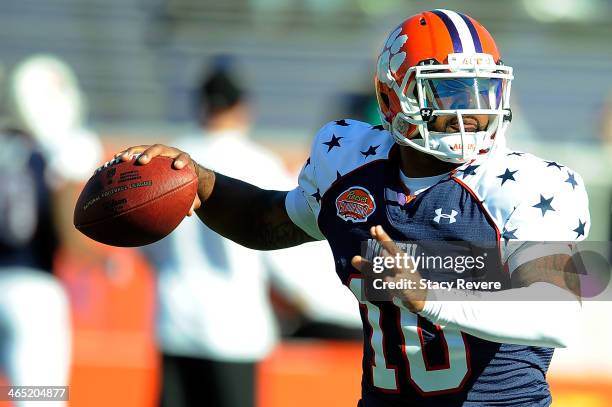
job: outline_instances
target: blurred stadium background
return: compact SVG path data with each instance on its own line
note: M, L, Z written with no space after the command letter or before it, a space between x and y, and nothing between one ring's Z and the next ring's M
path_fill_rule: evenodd
M202 68L223 55L236 65L255 107L254 138L280 154L290 170L296 170L306 156L310 138L325 121L355 115L375 120L371 82L376 54L387 32L404 17L425 9L440 7L460 10L478 19L495 35L506 63L516 69L513 87L514 121L508 136L510 145L562 162L580 172L587 182L591 200L591 241L611 240L612 160L612 5L608 0L419 1L365 0L0 0L0 64L5 81L15 65L34 54L52 54L62 59L75 71L87 100L88 126L101 136L107 160L112 152L129 145L167 141L193 128L194 85L202 73ZM115 274L100 266L99 259L85 261L58 251L54 267L67 288L72 307L73 343L71 406L150 406L156 404L160 369L153 332L154 282L145 258L131 256L122 250L108 250L103 256L113 262ZM258 385L260 407L312 405L353 405L360 385L360 344L348 342L286 340L259 368ZM585 323L580 328L580 346L557 352L549 374L556 406L607 406L612 398L612 328L608 322L612 309L609 303L585 303ZM73 210L67 198L67 211Z

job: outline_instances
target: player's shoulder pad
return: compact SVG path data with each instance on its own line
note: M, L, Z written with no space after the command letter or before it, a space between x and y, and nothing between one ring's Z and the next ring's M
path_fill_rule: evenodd
M527 206L532 207L537 211L539 207L546 207L550 204L551 208L558 207L563 203L576 202L588 202L584 182L582 178L577 172L566 166L555 161L543 159L528 153L502 148L497 148L490 153L460 167L455 171L455 177L474 193L499 227L504 225L513 212L520 206Z
M386 159L394 142L390 134L381 125L372 125L360 121L348 119L344 119L329 122L318 131L312 143L310 155L303 168L300 182L303 186L303 178L307 178L316 197L321 198L335 181L356 170L377 160Z

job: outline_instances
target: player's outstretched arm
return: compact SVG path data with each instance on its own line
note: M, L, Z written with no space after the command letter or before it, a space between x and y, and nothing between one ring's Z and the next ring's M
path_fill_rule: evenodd
M419 282L422 278L418 270L411 268L405 269L394 266L392 275L385 277L386 282L413 281L415 288L390 290L391 297L396 297L405 308L426 318L433 323L453 328L480 338L494 342L549 347L565 347L572 341L575 334L580 311L578 272L567 265L572 259L566 255L550 255L528 262L516 269L512 277L512 289L490 292L475 292L467 290L450 289L433 293L419 287ZM383 247L383 256L393 258L401 252L381 226L371 227L370 233ZM363 273L370 273L371 267L369 260L356 255L352 260L352 265Z
M206 225L221 235L249 248L261 250L272 250L290 247L314 240L291 221L285 209L286 191L265 190L245 182L216 173L196 163L187 153L172 147L157 144L131 147L117 154L122 160L129 160L134 155L139 154L138 163L145 165L155 156L164 156L174 158L174 168L180 169L188 165L193 165L198 177L198 192L190 214L194 211Z

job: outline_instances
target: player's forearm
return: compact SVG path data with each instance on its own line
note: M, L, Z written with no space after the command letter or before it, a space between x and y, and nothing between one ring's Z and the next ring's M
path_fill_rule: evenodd
M196 213L205 224L218 233L246 247L261 250L268 250L279 249L294 246L312 240L309 236L296 226L287 215L284 204L286 192L280 191L264 190L248 183L213 172L200 166L198 170L199 184L198 194L203 203Z
M497 292L474 292L455 290L435 294L435 302L428 299L423 310L419 314L434 323L455 328L479 338L496 342L548 347L567 347L576 331L576 326L581 306L573 294L552 284L544 283L537 283L527 287L523 287ZM533 301L534 298L546 298L555 300Z

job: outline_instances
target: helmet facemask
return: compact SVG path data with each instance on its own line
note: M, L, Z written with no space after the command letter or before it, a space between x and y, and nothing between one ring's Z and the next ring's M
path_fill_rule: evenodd
M409 146L446 162L463 163L491 150L496 139L502 136L511 118L509 103L512 68L494 63L492 56L485 54L466 55L462 54L449 54L449 64L425 63L408 68L401 85L392 90L399 98L401 109L389 124L389 129L398 144ZM438 116L455 116L458 128L457 132L448 133L431 130L431 125ZM463 117L478 115L488 115L488 123L484 129L466 131Z

